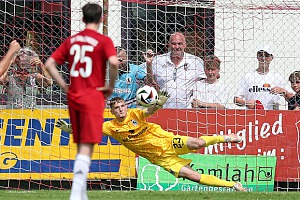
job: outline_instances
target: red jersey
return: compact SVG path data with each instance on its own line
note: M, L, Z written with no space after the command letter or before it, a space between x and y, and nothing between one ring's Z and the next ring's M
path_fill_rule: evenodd
M68 100L69 106L71 106L77 110L94 113L101 113L101 109L99 109L99 105L104 106L104 96L103 92L97 91L96 88L105 86L106 68L106 63L109 57L116 55L116 52L112 40L108 37L90 29L85 29L79 33L66 39L65 41L51 56L58 64L62 64L66 61L69 63L68 68L70 72L70 85L68 93Z

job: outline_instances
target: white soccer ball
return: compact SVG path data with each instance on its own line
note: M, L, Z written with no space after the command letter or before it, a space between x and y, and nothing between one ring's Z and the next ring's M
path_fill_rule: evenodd
M158 94L155 88L147 85L145 85L137 90L136 97L137 101L141 106L145 107L149 107L157 102L158 98Z

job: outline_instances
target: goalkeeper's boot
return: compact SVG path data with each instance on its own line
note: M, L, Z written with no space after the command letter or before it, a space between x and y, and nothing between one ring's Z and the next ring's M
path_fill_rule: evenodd
M236 182L234 186L232 187L237 191L246 191L246 190L240 182Z
M242 142L242 137L239 136L235 134L228 134L230 135L225 135L223 136L225 140L225 142L239 143Z

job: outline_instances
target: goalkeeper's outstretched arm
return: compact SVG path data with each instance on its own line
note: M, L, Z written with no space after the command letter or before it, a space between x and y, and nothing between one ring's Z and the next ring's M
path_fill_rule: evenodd
M163 107L163 106L166 102L167 100L170 96L167 91L166 91L163 90L158 92L158 98L157 102L153 106L146 108L146 113L145 111L146 117L148 117L152 115L158 110Z
M56 122L55 126L66 132L70 133L71 135L72 131L72 125L67 123L67 122L61 119L60 119Z

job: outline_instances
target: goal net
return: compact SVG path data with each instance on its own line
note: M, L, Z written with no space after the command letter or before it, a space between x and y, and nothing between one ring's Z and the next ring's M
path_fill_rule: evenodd
M250 1L232 0L146 1L140 0L101 0L104 13L104 21L99 31L111 37L115 45L126 48L129 62L139 65L144 63L143 54L147 49L151 49L158 55L168 52L168 44L170 35L175 32L182 32L186 38L186 52L203 59L208 55L215 54L221 61L220 78L227 86L226 99L226 109L162 109L148 120L160 124L164 129L177 134L198 137L202 135L226 134L237 133L245 140L239 144L213 145L193 154L183 156L192 160L191 167L200 173L215 175L225 180L242 182L250 191L300 190L300 156L299 151L300 123L297 111L288 111L285 99L280 95L279 110L247 110L234 104L233 99L243 75L257 69L258 65L257 55L258 47L267 45L272 48L273 59L270 66L270 71L279 73L285 81L288 89L292 91L288 81L289 74L299 69L299 61L300 5L297 0L254 0ZM31 88L36 87L34 107L9 107L9 88L1 78L0 144L0 189L42 189L46 188L69 189L72 183L72 172L76 149L72 136L53 126L58 119L69 121L66 96L57 85L23 85L23 90L11 90L16 95L32 99ZM30 1L20 0L5 0L0 2L1 31L0 35L1 57L5 54L11 41L15 39L19 41L22 47L29 46L35 50L40 60L44 63L51 54L67 37L76 33L85 28L82 20L81 9L89 0L34 0ZM122 146L113 138L103 137L101 143L95 146L88 181L88 189L116 190L172 190L223 191L228 189L203 186L186 180L178 179ZM67 64L57 67L68 83ZM106 121L113 117L107 109L104 114ZM211 91L216 95L221 95L223 91ZM14 73L12 66L7 73ZM264 89L254 86L253 90Z

